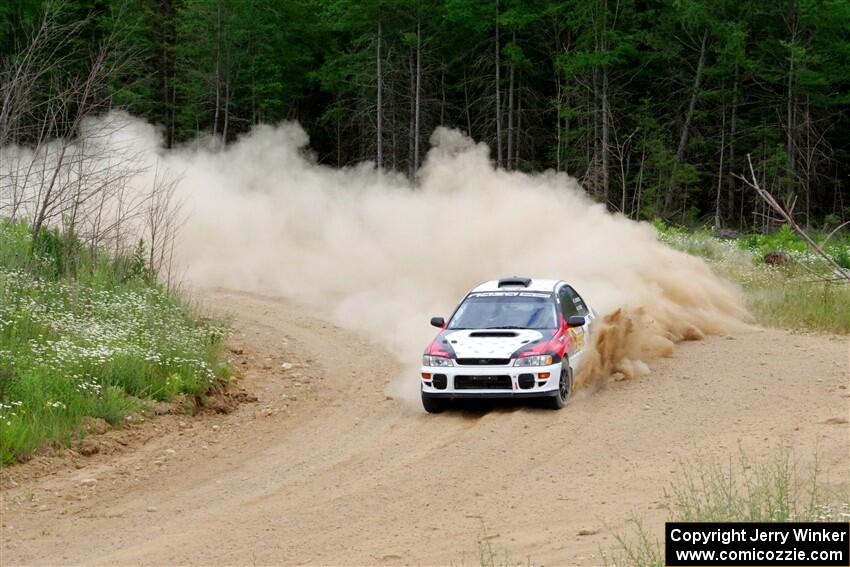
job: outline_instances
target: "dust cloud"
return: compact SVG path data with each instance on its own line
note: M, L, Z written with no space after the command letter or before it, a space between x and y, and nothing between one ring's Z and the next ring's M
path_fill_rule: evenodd
M128 116L114 113L108 119L127 122L115 136L134 145L151 167L132 182L141 186L150 183L151 172L166 169L181 178L177 189L185 219L175 253L187 283L194 286L220 286L283 296L316 308L344 327L365 331L401 361L414 365L435 331L427 324L431 315L448 315L465 291L482 281L510 274L568 280L605 319L592 342L594 353L579 380L587 386L610 376L631 377L648 373L651 359L670 354L676 342L729 331L748 317L734 288L714 275L704 262L658 243L653 226L612 214L588 197L573 177L552 171L533 175L493 169L486 144L477 144L457 131L438 128L431 137L432 147L413 187L402 175L378 172L370 163L340 169L319 165L310 153L306 132L296 123L260 126L224 149L214 149L203 141L173 150L163 150L157 128ZM405 393L418 393L415 369L402 378Z

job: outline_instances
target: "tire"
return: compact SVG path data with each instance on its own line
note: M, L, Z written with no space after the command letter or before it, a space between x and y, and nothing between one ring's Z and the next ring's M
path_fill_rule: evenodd
M423 406L426 412L434 414L435 413L441 413L446 410L448 403L447 399L426 396L423 392L421 396Z
M547 399L547 404L550 409L558 410L564 407L568 402L572 392L573 384L573 373L566 359L561 374L559 384L559 388L556 395L552 396Z

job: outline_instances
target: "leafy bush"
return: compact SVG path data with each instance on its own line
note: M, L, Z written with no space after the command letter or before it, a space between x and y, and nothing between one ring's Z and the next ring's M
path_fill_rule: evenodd
M144 400L166 400L179 393L200 395L222 376L221 355L226 329L218 323L202 321L176 293L165 289L150 280L133 259L98 257L97 265L71 276L63 266L65 240L50 230L36 237L37 245L23 223L0 223L0 461L6 463L25 458L46 442L67 443L78 435L83 416L100 417L115 425L140 407ZM83 254L91 259L96 256L87 251Z
M780 229L772 233L766 234L751 234L744 237L739 240L739 244L748 249L764 253L775 250L782 250L788 252L806 252L808 248L804 240L795 233L786 225L782 225Z

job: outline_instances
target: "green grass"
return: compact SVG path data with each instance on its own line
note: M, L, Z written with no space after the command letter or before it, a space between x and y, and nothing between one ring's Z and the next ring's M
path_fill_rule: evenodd
M772 326L827 331L842 334L850 334L850 285L834 283L818 283L809 281L799 275L795 278L772 280L764 284L746 286L748 306L761 323Z
M102 418L115 426L150 400L167 400L177 394L202 395L227 371L221 364L226 328L215 322L204 321L181 296L160 286L147 273L138 256L114 258L84 250L76 241L73 264L69 263L65 239L56 232L45 232L34 241L26 224L1 221L0 226L0 462L5 464L28 458L42 446L68 444L82 435L81 426L84 417Z
M737 462L724 465L699 463L684 465L681 479L670 488L666 495L670 521L693 522L779 522L804 521L845 521L850 514L850 502L846 488L836 490L821 481L817 461L809 467L796 467L789 450L781 449L773 459L765 463L752 463L742 455ZM617 536L619 550L605 556L615 564L639 567L664 566L663 546L658 537L648 532L639 520L633 520L631 534Z
M655 222L661 240L674 248L705 259L719 275L739 284L744 292L745 304L760 323L770 326L824 331L842 334L850 334L850 285L839 281L822 281L835 276L833 269L815 253L807 248L805 242L785 227L770 235L745 235L736 240L727 240L716 238L706 231L693 232ZM832 237L827 244L827 251L846 269L850 269L850 241L846 235ZM764 254L776 250L785 252L790 260L786 266L768 266L763 261ZM822 242L827 235L814 234L815 240Z

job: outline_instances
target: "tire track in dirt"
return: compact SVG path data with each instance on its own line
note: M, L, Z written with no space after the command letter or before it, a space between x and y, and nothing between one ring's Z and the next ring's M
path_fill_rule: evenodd
M467 410L432 416L385 395L387 385L402 372L402 365L367 337L337 327L285 300L225 290L210 290L203 293L206 304L234 318L233 346L244 349L247 362L241 384L260 398L229 415L196 421L187 430L169 431L124 454L92 457L81 470L69 469L3 491L2 564L422 564L477 563L477 543L484 525L495 550L507 550L515 560L547 564L600 564L599 549L616 548L614 534L626 530L627 521L637 514L655 534L664 518L662 492L680 469L678 461L696 458L725 460L743 450L753 459L770 458L779 444L789 444L803 463L812 457L816 443L825 479L836 484L848 484L848 338L763 330L681 344L671 358L657 361L650 376L611 384L556 413L523 405ZM281 370L283 362L296 364L294 370ZM579 530L600 531L579 537ZM80 485L93 477L94 487Z

